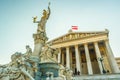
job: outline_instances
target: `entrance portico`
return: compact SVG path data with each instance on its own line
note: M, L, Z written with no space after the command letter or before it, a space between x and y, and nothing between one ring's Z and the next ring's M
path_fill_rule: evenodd
M50 42L54 43L53 44L52 47L55 48L59 48L60 52L58 58L59 63L60 63L66 67L73 70L74 73L86 74L92 75L93 74L103 74L103 66L106 71L106 72L113 73L119 73L119 70L116 62L115 61L114 57L109 44L108 39L108 31L102 31L104 32L84 33L69 33ZM102 63L104 64L102 65L99 59L100 58L102 58L101 57L104 59Z

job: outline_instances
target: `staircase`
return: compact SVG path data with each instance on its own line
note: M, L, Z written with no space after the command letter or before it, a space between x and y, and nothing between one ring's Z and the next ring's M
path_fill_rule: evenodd
M72 77L72 80L120 80L120 74L102 74L100 75L86 75L76 76Z

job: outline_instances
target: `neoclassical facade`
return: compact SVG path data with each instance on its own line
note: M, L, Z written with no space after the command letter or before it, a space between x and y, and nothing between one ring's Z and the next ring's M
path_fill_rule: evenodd
M52 40L47 43L52 43L52 45L51 47L60 49L59 50L58 59L58 63L59 63L70 69L72 69L74 73L79 72L80 75L89 75L98 74L102 74L107 72L108 73L119 73L119 69L115 59L109 43L109 31L106 29L105 31L101 31L83 32L74 32L70 31L66 34Z

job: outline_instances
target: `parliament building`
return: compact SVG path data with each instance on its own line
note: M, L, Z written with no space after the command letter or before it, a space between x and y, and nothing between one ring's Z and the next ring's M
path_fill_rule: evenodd
M48 42L51 43L52 43L52 48L58 48L59 50L58 59L58 63L62 64L63 65L67 68L72 69L72 70L74 74L83 75L103 74L106 73L119 73L120 71L117 63L110 46L109 39L109 32L106 28L104 31L100 31L82 32L74 32L71 30L66 34L54 39ZM119 60L118 58L117 62Z

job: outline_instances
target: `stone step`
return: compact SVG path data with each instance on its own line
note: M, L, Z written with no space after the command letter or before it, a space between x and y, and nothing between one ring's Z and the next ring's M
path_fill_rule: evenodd
M100 75L86 75L76 76L72 77L72 80L120 80L120 74L102 74Z

